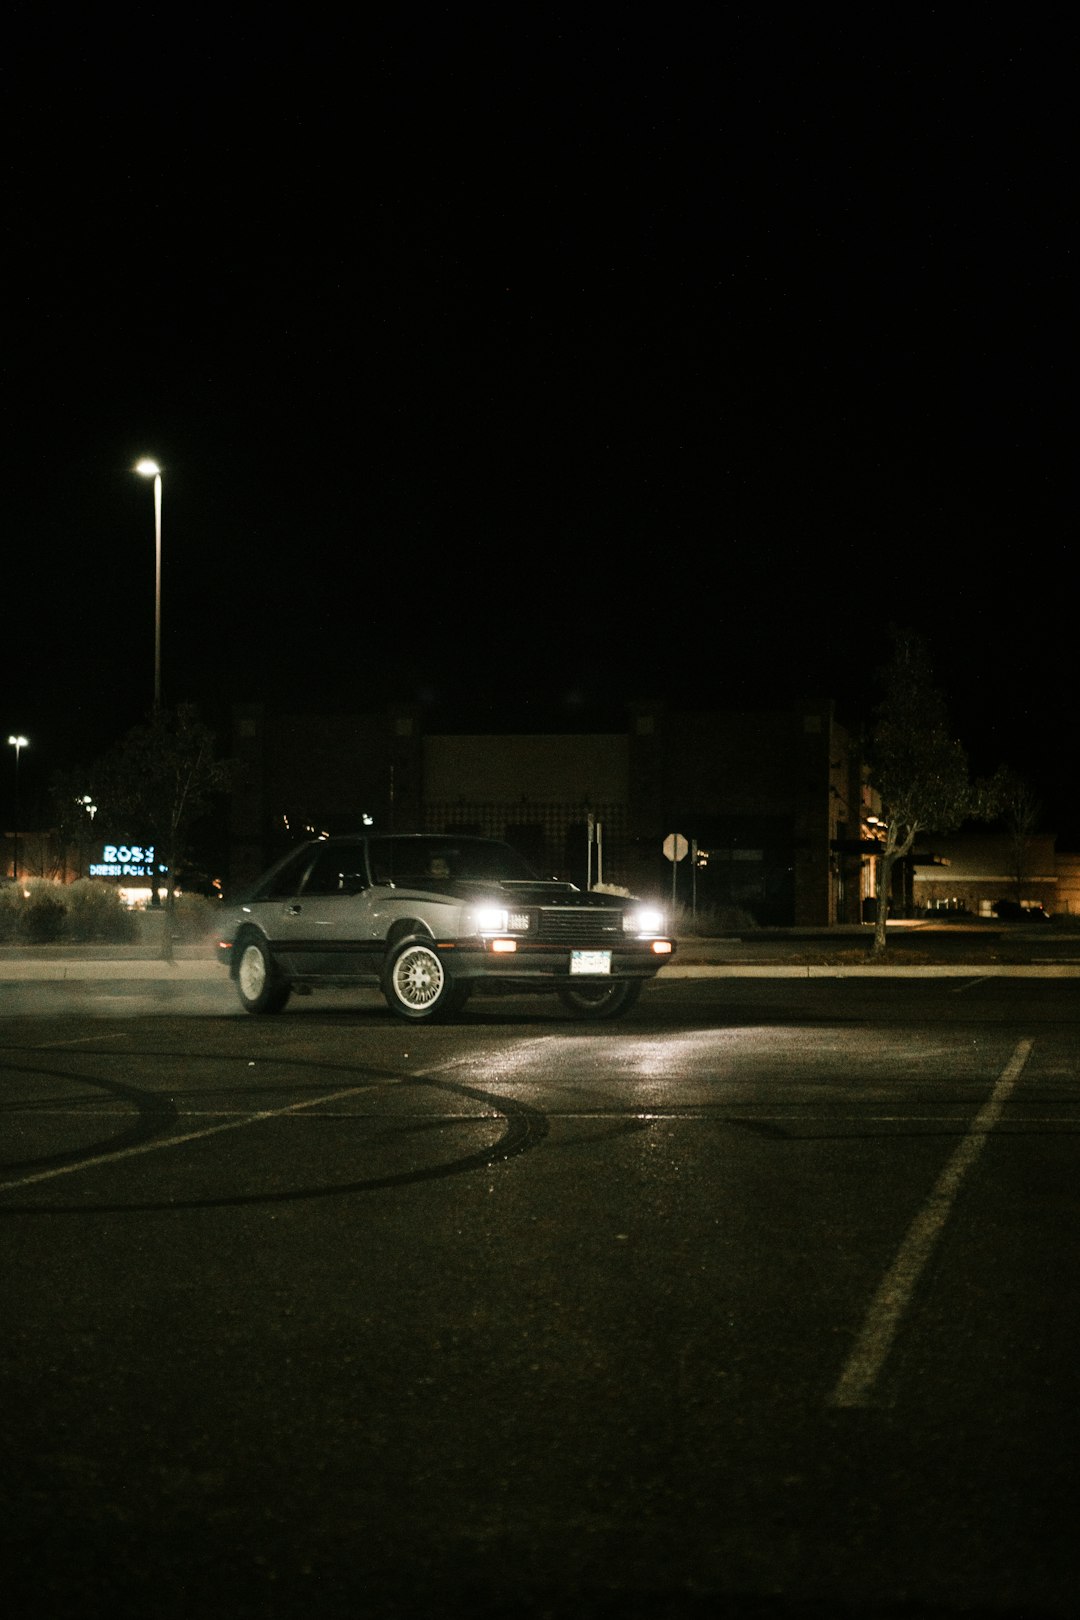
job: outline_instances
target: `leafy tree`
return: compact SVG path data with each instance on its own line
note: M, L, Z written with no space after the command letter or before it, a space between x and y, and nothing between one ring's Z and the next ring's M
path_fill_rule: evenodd
M185 704L173 710L155 709L148 720L132 728L100 763L95 775L95 787L104 821L114 831L128 825L134 834L153 833L158 860L167 867L166 912L161 955L171 957L177 864L185 858L191 827L209 808L215 796L228 786L230 763L216 758L214 734L199 720L195 706Z
M885 952L888 905L894 865L909 854L920 830L948 833L967 820L989 814L992 796L989 788L971 782L967 754L950 729L945 701L935 684L928 652L921 638L910 630L893 630L893 655L882 673L883 696L875 711L868 749L871 783L880 796L886 832L878 864L876 923L872 954L878 956Z

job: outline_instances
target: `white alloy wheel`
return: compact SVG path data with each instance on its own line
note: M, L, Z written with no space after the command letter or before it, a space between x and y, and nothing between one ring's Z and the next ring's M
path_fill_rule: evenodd
M403 1017L414 1020L433 1018L449 1009L451 998L451 983L442 961L434 947L424 942L410 941L401 946L391 958L384 986L384 993L391 1010Z
M280 979L268 949L262 940L250 936L241 943L236 979L238 992L243 1006L251 1013L273 1013L281 1010L288 1000L291 988L287 980Z
M238 984L242 998L247 1002L256 1002L265 988L267 977L267 964L263 950L256 942L249 942L242 951L238 971Z

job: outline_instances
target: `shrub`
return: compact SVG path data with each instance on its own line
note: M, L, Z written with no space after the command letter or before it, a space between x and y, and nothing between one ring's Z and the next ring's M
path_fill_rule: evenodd
M22 944L51 944L62 940L126 942L134 937L133 921L115 887L99 880L81 879L70 885L47 879L36 878L0 885L0 941Z
M184 893L175 895L172 932L175 938L191 943L198 943L209 938L217 926L218 915L222 903L197 894Z
M66 936L76 942L99 941L113 943L131 942L135 936L135 925L131 914L124 904L117 889L109 883L93 879L85 878L76 880L67 890L65 896L67 912Z
M48 879L28 879L16 886L22 902L17 913L17 938L21 943L34 944L53 943L62 937L67 911L63 896L63 886Z
M756 931L759 926L751 914L735 904L699 904L694 912L684 904L678 903L669 913L671 917L671 931L678 937L692 937L707 938L736 933L743 934Z
M22 901L20 885L6 881L0 884L0 943L12 942L16 938L19 914Z

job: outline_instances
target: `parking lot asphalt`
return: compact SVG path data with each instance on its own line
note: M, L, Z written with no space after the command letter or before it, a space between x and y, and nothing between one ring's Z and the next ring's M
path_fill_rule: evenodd
M942 927L900 922L889 926L887 950L880 960L870 960L871 927L812 930L764 929L748 935L710 938L680 936L675 960L660 970L661 979L749 977L968 977L973 976L1080 978L1080 930L1044 924L1038 928L972 924ZM0 946L0 983L110 980L171 982L220 980L223 974L211 942L175 943L171 958L164 958L156 945L61 944Z

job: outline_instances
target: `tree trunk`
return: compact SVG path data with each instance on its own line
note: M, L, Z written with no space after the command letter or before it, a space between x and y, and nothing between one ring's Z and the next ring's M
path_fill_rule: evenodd
M881 855L877 878L877 903L874 938L870 954L875 957L883 955L886 949L886 931L893 870L896 861L907 856L912 849L920 824L916 821L898 824L890 821L887 830L884 850Z
M887 943L886 935L889 899L891 890L892 872L896 857L896 851L889 839L886 849L879 858L877 874L875 927L871 953L874 958L885 954Z
M175 915L175 865L173 854L176 839L172 839L166 852L167 866L166 894L163 910L160 958L171 963L174 959L173 939ZM156 893L157 884L155 879L154 885Z

